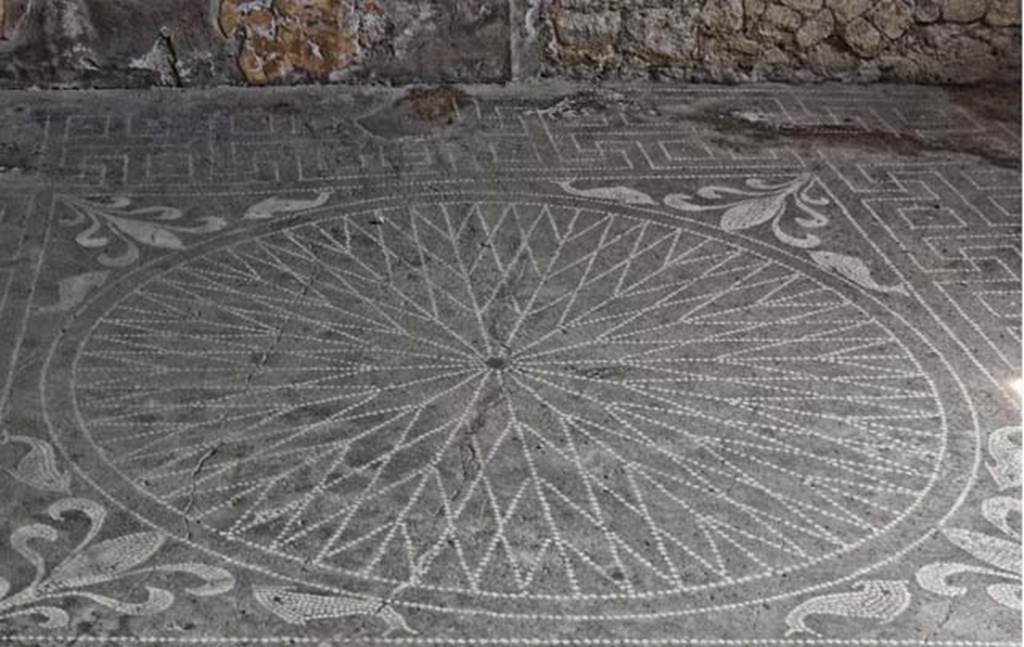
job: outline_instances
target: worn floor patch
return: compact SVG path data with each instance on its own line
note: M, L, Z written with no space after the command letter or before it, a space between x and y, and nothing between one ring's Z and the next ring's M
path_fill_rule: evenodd
M0 640L12 643L467 645L1018 645L1020 638L1020 175L1018 97L988 90L982 106L960 92L904 87L585 88L539 85L406 91L325 89L77 94L6 93L0 102L0 537Z

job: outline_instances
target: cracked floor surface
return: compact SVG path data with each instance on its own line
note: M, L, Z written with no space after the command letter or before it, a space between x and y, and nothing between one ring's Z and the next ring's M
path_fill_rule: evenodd
M13 643L612 645L1018 645L1020 638L1020 96L1000 88L614 86L549 85L400 90L300 89L4 94L0 97L0 562L0 640Z

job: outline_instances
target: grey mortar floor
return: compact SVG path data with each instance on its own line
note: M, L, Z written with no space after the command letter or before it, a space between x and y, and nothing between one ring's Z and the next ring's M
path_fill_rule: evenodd
M1017 645L1020 639L1020 224L1020 96L1006 90L831 86L679 87L538 85L396 90L312 89L0 94L0 641L14 644L207 645Z

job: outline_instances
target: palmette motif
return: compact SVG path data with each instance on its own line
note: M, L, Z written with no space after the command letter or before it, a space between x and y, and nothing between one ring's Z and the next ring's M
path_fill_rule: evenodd
M155 573L184 574L201 581L200 585L184 589L188 594L204 597L222 594L234 588L234 577L224 569L206 564L192 562L146 565L166 543L167 535L157 531L142 531L97 541L108 512L102 505L87 499L69 497L58 500L47 508L48 516L56 522L65 521L68 514L78 513L88 518L89 528L85 535L66 557L51 568L47 567L46 559L36 546L38 542L56 542L59 537L59 530L50 524L34 523L18 527L10 537L10 546L36 570L30 584L12 594L9 580L0 576L0 619L28 616L43 617L41 628L52 629L67 627L70 621L69 614L54 603L65 598L85 598L125 615L152 615L169 609L175 602L175 593L165 588L145 584L146 598L138 602L113 597L93 591L90 587L122 580L144 577L148 580Z
M993 462L987 468L1001 491L1013 489L1019 490L1010 496L1001 495L987 498L982 502L981 511L983 518L1001 534L996 535L963 528L947 527L941 530L946 539L976 559L974 563L940 561L928 564L917 571L916 578L921 587L933 593L948 597L959 597L968 594L969 588L954 582L954 578L967 574L983 575L1000 581L988 584L985 589L990 599L1005 607L1016 610L1021 608L1022 587L1021 536L1021 503L1019 489L1022 483L1021 470L1020 427L1006 427L990 433L988 450ZM1018 442L1012 442L1011 436L1017 436Z
M213 216L199 217L197 224L184 225L179 222L185 219L185 214L182 210L169 206L133 207L131 197L114 197L104 201L92 200L75 196L58 196L58 201L66 205L70 214L60 221L66 226L83 227L75 238L76 243L83 248L104 250L96 259L104 267L121 268L131 265L140 259L140 246L169 250L180 250L185 248L184 236L211 233L223 230L228 224L224 218Z
M17 480L41 490L65 494L70 494L70 476L58 468L54 450L49 442L30 436L11 434L6 430L0 430L0 446L7 445L22 445L28 447L28 451L19 461L14 469L6 471Z
M818 249L822 244L822 238L810 231L826 227L831 220L822 210L833 202L824 192L819 179L805 172L791 180L779 183L769 183L760 178L748 178L743 188L714 185L701 186L694 194L676 193L665 196L662 200L666 206L682 212L721 211L720 228L727 232L737 232L751 229L770 222L773 235L781 243L807 252L811 260L824 270L837 273L845 279L867 290L888 294L907 295L906 288L901 285L883 285L876 280L867 264L859 257ZM600 199L634 205L655 206L658 202L645 193L629 187L615 186L584 189L573 188L571 181L555 181L557 185L571 195ZM790 233L788 224L784 223L790 204L798 211L791 220L801 228L802 236Z

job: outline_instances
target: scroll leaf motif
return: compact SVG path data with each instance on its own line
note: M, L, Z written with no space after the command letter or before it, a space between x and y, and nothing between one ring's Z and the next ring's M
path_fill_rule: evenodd
M1001 572L994 570L960 563L948 562L934 562L919 569L916 574L917 583L923 588L936 594L948 597L957 597L965 595L968 591L967 587L953 584L950 578L965 573L974 573L1001 576Z
M316 198L310 200L292 199L284 199L275 196L256 203L250 206L243 216L243 220L261 220L270 218L280 214L291 213L315 208L326 204L333 194L331 190L319 191Z
M199 579L203 584L185 590L191 594L201 596L217 595L231 590L235 582L231 574L218 567L192 562L144 566L165 544L167 537L161 533L153 531L136 532L93 543L100 532L106 516L105 507L88 499L66 498L57 501L48 508L49 516L56 521L64 520L68 513L75 512L85 515L91 525L84 537L68 556L47 574L45 558L31 546L34 540L55 541L60 535L55 528L46 524L30 524L16 529L11 536L11 546L35 568L36 574L31 584L11 595L9 581L0 578L0 619L26 615L43 617L42 627L51 629L66 626L69 620L66 614L44 602L56 598L76 597L89 599L122 614L133 615L149 615L169 609L175 601L175 594L167 589L146 585L146 598L140 602L115 598L84 589L89 586L135 577L151 578L156 573L184 574Z
M1022 455L1019 443L1014 443L1010 438L1015 434L1020 435L1021 427L1005 427L995 431L990 435L988 443L988 451L994 462L986 464L987 468L1000 490L1022 486Z
M667 195L663 200L666 205L674 209L687 212L695 212L713 209L714 207L703 206L696 204L688 194L680 193Z
M70 476L58 468L53 447L49 442L29 436L17 435L4 435L1 444L11 443L22 444L29 448L28 453L24 455L13 470L7 470L9 474L18 480L28 485L44 491L68 494L70 486Z
M999 496L986 499L982 504L982 514L985 519L1008 536L1018 537L1019 533L1010 526L1010 518L1013 513L1021 516L1022 508L1022 501L1018 498Z
M44 605L40 605L25 609L11 612L0 616L4 618L11 618L21 616L40 616L44 620L38 624L41 629L59 629L67 626L70 622L70 616L63 610L54 606Z
M258 586L253 589L254 598L265 608L283 620L292 624L303 625L309 620L336 618L357 615L377 617L386 623L385 637L397 629L412 634L418 633L407 625L402 615L383 600L363 596L344 594L334 594L326 595L298 592L289 587L281 586Z
M779 224L779 219L772 220L772 229L777 239L786 244L802 249L809 249L817 247L821 244L821 239L817 236L813 234L807 234L803 237L792 236L784 231Z
M171 573L187 573L203 581L201 586L185 588L186 593L201 597L208 597L222 594L231 590L234 586L235 581L233 576L224 569L201 563L191 562L156 566L149 570L160 572Z
M161 548L167 538L160 532L148 531L121 536L100 542L70 557L54 568L46 582L46 590L81 587L111 580L116 578L149 559Z
M809 254L815 262L824 269L834 271L842 276L866 289L884 293L907 295L906 289L902 286L885 286L878 283L873 277L870 270L862 259L852 256L824 251L814 251Z
M156 247L179 250L185 248L181 238L169 230L152 223L136 221L112 216L108 220L124 233L138 242Z
M153 615L165 611L171 607L175 600L174 594L165 589L149 586L144 586L148 597L142 602L127 602L106 596L85 591L76 592L79 596L84 597L124 615L139 616Z
M990 585L985 590L993 600L1006 607L1018 610L1022 608L1022 586L1018 584L999 583Z
M854 591L821 595L807 600L795 607L785 618L788 629L786 636L801 633L820 635L806 624L806 619L813 615L832 615L841 617L878 619L883 623L890 622L904 612L910 604L912 597L906 582L897 580L867 580L856 583Z
M194 225L176 224L186 217L180 209L166 206L131 208L131 199L126 197L113 197L104 202L71 196L60 196L59 200L70 209L72 215L61 222L68 226L87 225L74 239L81 246L88 249L106 249L119 243L120 253L105 252L98 257L100 264L109 267L125 267L137 261L140 256L138 244L159 249L178 250L186 248L182 236L217 232L227 227L227 221L223 218L211 216L199 218Z
M668 206L678 210L691 212L723 210L719 225L723 231L734 232L753 228L770 222L773 234L777 240L788 246L809 251L811 258L824 269L836 272L863 288L883 293L907 295L904 286L884 286L875 281L863 260L859 258L818 249L823 243L821 237L810 233L799 235L788 232L783 220L790 201L802 215L793 216L792 221L804 229L819 229L829 224L829 218L821 209L833 203L815 176L802 174L791 180L780 183L771 183L759 178L748 178L743 189L712 185L700 187L695 195L702 200L719 202L702 203L688 194L678 193L666 196L663 201Z
M1022 505L1017 497L995 496L982 501L982 517L1002 533L1003 537L962 528L944 528L942 532L948 540L984 565L953 562L936 562L924 566L917 571L916 578L921 587L940 596L955 597L965 595L969 588L951 581L952 577L966 573L979 574L1011 581L989 584L985 590L991 599L1002 606L1016 610L1021 609L1021 575L1022 562L1019 543L1021 534L1019 529L1010 525L1014 516L1019 524ZM1020 435L1020 427L1005 427L990 433L987 450L995 462L988 465L991 474L1001 490L1021 482L1020 446L1012 441L1011 437Z
M566 192L575 196L598 199L608 200L630 205L654 205L658 204L650 195L635 189L621 185L583 189L577 189L572 186L574 180L554 182Z
M949 528L942 531L948 540L974 557L998 569L1015 573L1021 573L1021 558L1020 549L1018 545L1009 541L990 535L965 529L955 528Z
M751 228L777 218L782 212L786 202L787 194L783 193L775 195L748 200L730 208L723 213L720 226L725 231L736 231Z

